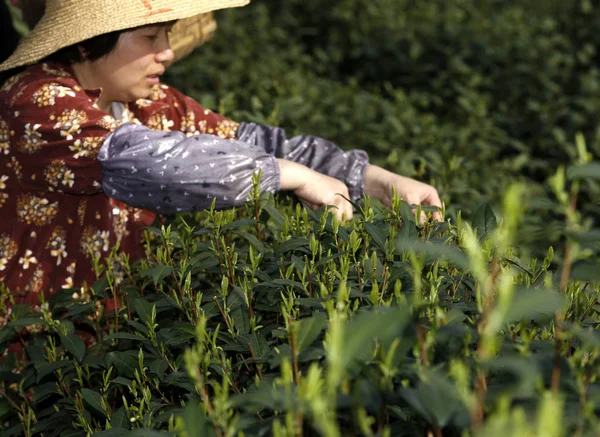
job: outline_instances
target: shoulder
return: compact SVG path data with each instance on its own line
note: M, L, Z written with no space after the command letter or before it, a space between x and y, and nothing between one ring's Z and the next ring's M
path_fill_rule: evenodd
M83 99L83 101L93 104L93 100L86 94L70 71L59 64L41 63L32 66L6 80L0 88L0 102L3 106L12 107L18 106L24 109L43 108L51 107L57 104L60 99L67 98Z

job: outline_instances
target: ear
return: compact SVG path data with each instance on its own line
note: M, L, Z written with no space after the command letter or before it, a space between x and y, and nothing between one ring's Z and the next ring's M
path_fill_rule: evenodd
M87 54L84 49L81 45L77 45L77 49L82 59L85 61L87 60Z

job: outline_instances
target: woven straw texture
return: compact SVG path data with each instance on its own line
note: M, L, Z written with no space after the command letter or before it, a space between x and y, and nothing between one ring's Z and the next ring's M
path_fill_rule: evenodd
M174 63L184 58L188 55L195 49L212 37L216 29L217 25L211 12L205 14L201 14L180 20L174 25L170 35L170 41L171 47L175 54Z
M28 36L24 38L10 58L0 65L0 71L34 63L63 48L105 33L150 24L183 19L220 9L247 5L250 0L48 0L44 16Z

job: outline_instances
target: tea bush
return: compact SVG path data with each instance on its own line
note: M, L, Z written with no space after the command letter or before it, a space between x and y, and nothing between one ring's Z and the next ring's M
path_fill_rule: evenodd
M263 0L240 10L219 12L219 37L173 68L168 81L232 118L285 126L290 133L308 132L330 138L344 147L363 147L376 164L435 183L448 206L444 223L415 224L410 206L396 198L390 210L366 198L353 222L338 223L327 210L308 211L290 199L254 193L245 208L180 215L147 231L146 258L114 272L98 264L99 281L87 290L64 290L38 308L7 307L11 294L0 285L0 318L9 321L0 331L0 352L21 346L28 358L6 352L0 367L0 436L311 436L405 436L546 437L597 435L600 430L598 303L600 288L598 210L599 146L595 117L599 96L597 56L600 4L588 0L546 2L503 0L411 1Z
M290 0L285 2L264 0L238 10L219 12L219 36L170 72L169 80L204 102L234 118L282 125L291 133L304 132L326 137L346 148L364 147L371 155L372 160L392 170L432 182L439 190L453 217L460 209L467 218L484 202L499 211L503 191L515 180L522 180L537 201L524 224L518 240L535 256L543 256L548 244L562 244L561 222L553 220L555 199L545 190L543 182L560 166L577 160L576 135L581 132L594 159L600 157L600 142L597 132L597 116L600 105L600 77L597 51L600 44L600 4L596 1L546 2L528 1L470 0L417 2L412 0ZM591 216L599 217L598 190L596 185L582 197L582 209Z
M522 219L527 187L515 184L507 191L500 223L487 204L476 211L472 224L461 220L415 225L411 207L396 197L390 210L365 200L358 219L341 225L325 208L312 212L288 200L262 196L255 188L252 201L243 209L180 215L167 224L147 231L147 258L118 272L107 271L89 292L63 291L35 311L14 305L7 325L0 330L0 345L21 343L30 359L21 363L17 354L7 355L0 367L0 433L4 436L152 436L156 435L203 436L272 435L461 436L538 436L593 435L599 430L598 410L600 337L597 332L600 288L597 265L600 231L586 229L586 221L574 208L582 177L600 178L600 164L590 163L559 172L552 181L569 239L560 269L552 270L553 250L543 259L522 263L512 246ZM117 310L108 310L107 302L114 302Z

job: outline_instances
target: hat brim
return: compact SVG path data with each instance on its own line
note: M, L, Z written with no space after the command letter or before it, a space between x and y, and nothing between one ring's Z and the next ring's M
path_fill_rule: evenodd
M22 40L15 51L5 62L0 65L0 72L38 62L61 49L105 33L133 28L145 25L177 20L221 9L239 7L248 4L250 0L212 0L142 1L129 0L125 2L119 2L119 7L108 7L115 2L104 0L93 0L85 5L78 1L78 5L71 8L65 6L54 10L49 9L32 31ZM63 3L76 3L71 0Z

